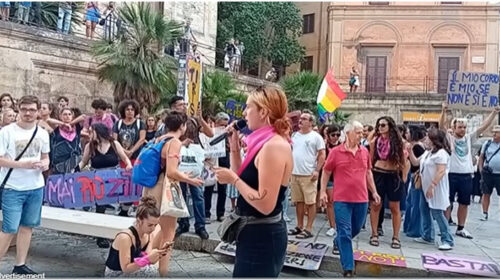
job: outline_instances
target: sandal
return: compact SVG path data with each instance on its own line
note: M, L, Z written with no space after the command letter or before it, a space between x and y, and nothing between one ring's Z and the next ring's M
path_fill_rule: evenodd
M313 237L312 233L305 229L301 232L301 233L296 236L297 239L307 239Z
M293 229L289 230L288 235L297 235L301 233L302 233L302 229L298 228L300 227L296 227Z
M401 243L399 239L394 237L392 239L391 248L396 249L400 249L401 247Z
M378 247L379 245L379 237L376 235L372 235L370 238L369 243L370 245Z

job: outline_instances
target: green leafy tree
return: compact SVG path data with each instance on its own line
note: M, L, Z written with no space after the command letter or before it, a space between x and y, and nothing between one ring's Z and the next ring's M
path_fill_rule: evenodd
M211 115L213 116L219 112L225 111L225 105L227 100L231 99L242 102L246 101L246 97L241 91L237 89L233 77L225 72L216 70L214 71L206 71L202 79L202 106L204 115Z
M232 38L238 39L245 44L244 54L242 58L243 64L249 67L253 67L257 65L260 59L264 59L280 67L285 67L302 60L304 55L304 48L299 44L298 40L302 31L302 19L299 10L293 2L220 2L218 5L218 21L217 48L221 50L224 49L226 42ZM219 66L222 66L224 53L220 50L217 54Z
M111 81L114 85L114 99L116 103L124 99L135 99L141 106L149 111L161 100L165 100L176 92L177 84L176 72L177 68L176 62L173 57L163 55L162 48L158 47L181 37L181 24L167 20L161 14L153 11L148 3L141 2L137 4L124 3L119 10L119 16L122 20L123 30L119 31L119 36L113 41L102 40L95 43L92 48L93 53L99 63L97 71L98 76L101 81Z

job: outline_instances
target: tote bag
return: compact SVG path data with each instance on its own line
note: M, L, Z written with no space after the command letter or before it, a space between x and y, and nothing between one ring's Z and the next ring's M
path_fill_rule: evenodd
M162 193L162 199L161 203L160 212L162 216L169 216L178 218L189 217L189 212L185 201L182 194L182 191L178 183L170 180L169 178L165 176Z

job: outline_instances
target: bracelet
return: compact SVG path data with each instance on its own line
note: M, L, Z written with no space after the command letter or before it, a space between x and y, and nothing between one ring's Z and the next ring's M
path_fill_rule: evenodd
M236 183L240 180L239 176L232 184L235 188L236 187Z

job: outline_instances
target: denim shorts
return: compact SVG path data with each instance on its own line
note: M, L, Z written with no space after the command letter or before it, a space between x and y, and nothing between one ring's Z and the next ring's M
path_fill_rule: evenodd
M449 173L448 178L449 176L450 202L452 205L455 201L455 197L457 197L457 203L464 205L470 205L471 197L473 192L472 175L470 174L465 174Z
M25 191L19 191L11 189L3 189L2 206L3 221L2 224L2 232L9 234L14 234L18 232L19 226L28 227L36 227L40 225L44 189L43 187L37 189Z

